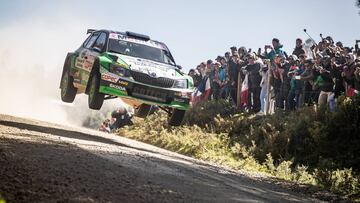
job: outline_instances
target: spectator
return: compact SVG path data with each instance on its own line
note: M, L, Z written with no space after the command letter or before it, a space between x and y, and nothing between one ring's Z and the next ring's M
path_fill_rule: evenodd
M268 92L267 93L268 87L268 69L267 65L262 67L260 71L261 79L260 85L261 89L260 96L260 101L261 109L259 113L261 115L266 113L265 110L265 105L267 100L267 96Z
M314 64L312 60L310 59L309 59L304 62L304 70L300 75L303 89L301 95L303 96L301 100L301 104L300 105L306 104L306 105L310 106L313 102L314 101L312 93L313 89L313 81L314 77L313 66Z
M110 125L110 120L108 119L106 119L102 124L99 129L99 131L110 133L111 132Z
M266 45L264 53L259 48L256 55L251 53L251 48L247 49L242 46L238 49L234 46L230 48L231 52L226 52L225 57L217 56L215 64L210 60L206 63L202 63L196 68L199 73L197 75L196 70L192 70L188 73L194 80L195 84L201 84L203 92L208 92L212 89L212 96L214 99L227 98L229 94L232 100L237 104L237 97L238 79L242 79L244 86L244 93L250 93L245 96L244 104L249 106L250 111L254 112L259 111L260 114L264 113L267 96L267 89L273 89L275 100L275 106L279 109L292 110L300 108L304 102L307 105L317 104L322 107L329 103L330 109L334 108L335 100L338 96L344 94L348 96L352 96L360 93L360 58L356 60L357 57L360 57L359 40L356 41L354 53L352 48L346 47L340 40L335 44L333 38L329 36L318 43L313 45L309 51L313 52L310 54L305 51L302 39L296 39L296 45L291 56L287 57L286 52L282 50L283 46L277 38L272 39L272 46ZM264 66L264 60L270 60L271 67ZM273 80L267 81L269 77Z
M325 104L329 104L331 105L330 107L333 111L333 101L332 101L334 98L333 88L334 84L332 78L330 74L330 70L328 70L324 68L323 68L318 71L320 71L320 75L317 78L315 82L316 85L319 86L320 93L318 101L318 105L321 107L327 105Z
M249 95L248 100L249 110L253 112L259 112L261 108L260 103L260 96L261 86L260 88L261 77L260 73L259 73L261 69L261 65L259 63L255 63L256 59L256 58L255 54L249 54L247 57L248 61L248 65L246 66L245 67L246 72L248 75L248 79Z
M236 104L237 100L237 94L238 76L239 70L238 66L239 60L238 55L236 51L233 51L233 54L230 59L228 64L229 84L229 89L231 97L234 103Z
M218 57L214 60L219 63L220 63L222 58L221 56L216 56Z
M212 83L211 89L212 87L212 94L214 99L217 100L219 99L220 92L222 84L221 77L220 79L220 74L222 74L220 68L221 67L220 63L216 62L214 64L213 78Z
M302 88L302 84L300 80L300 76L301 72L300 69L297 69L288 73L289 77L291 77L289 94L288 95L288 101L289 109L291 110L295 110L296 108L300 108L300 99Z
M201 62L199 66L199 70L198 71L202 79L203 78L204 78L206 74L206 64L203 62Z
M231 54L232 56L237 55L238 55L236 46L232 46L231 48L230 46Z
M282 83L284 70L281 63L283 61L283 57L280 55L276 55L274 59L273 66L274 64L274 69L272 69L273 79L272 84L274 89L275 101L275 105L276 109L284 109L284 103L282 99L281 90Z
M278 55L284 57L285 55L284 51L282 49L283 45L281 45L279 39L275 38L273 38L272 42L272 46L268 45L266 45L264 49L265 49L265 57L268 59L273 60L277 54ZM268 53L267 50L270 49L272 50Z
M202 78L201 77L196 71L197 70L191 69L190 69L189 73L187 74L193 78L194 86L197 87L199 86L197 85L199 85ZM201 67L198 65L197 68L198 69Z
M220 95L222 99L227 99L229 95L229 84L228 67L226 61L224 57L222 57L221 61L220 59L221 65L219 76L221 82L221 86Z
M224 54L226 62L228 63L230 59L230 52L227 52Z
M303 43L302 39L298 38L297 40L296 38L296 46L292 54L297 56L298 57L303 54L305 54L305 51L303 47Z
M238 54L240 59L245 61L246 59L247 54L248 56L248 52L246 48L244 47L240 47L238 50Z

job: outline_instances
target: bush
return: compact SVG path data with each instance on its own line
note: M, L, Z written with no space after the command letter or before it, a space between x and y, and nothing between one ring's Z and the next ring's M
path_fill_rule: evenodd
M340 98L336 109L333 113L326 109L319 110L313 107L309 107L293 112L277 112L272 115L259 117L242 113L238 114L231 104L225 101L213 101L206 103L201 103L187 112L184 120L186 125L178 127L168 127L166 115L160 112L146 118L144 123L142 119L135 121L135 125L119 130L121 135L133 138L159 146L180 153L227 166L236 169L244 169L250 171L264 172L280 178L299 183L319 185L332 191L345 195L355 195L360 193L359 174L360 170L360 98Z
M233 106L232 103L226 100L217 100L219 101L211 100L213 101L209 101L201 102L196 105L187 111L184 118L184 123L187 125L196 125L202 127L210 127L214 126L215 122L214 118L218 115L222 117L228 117L236 112L236 110Z

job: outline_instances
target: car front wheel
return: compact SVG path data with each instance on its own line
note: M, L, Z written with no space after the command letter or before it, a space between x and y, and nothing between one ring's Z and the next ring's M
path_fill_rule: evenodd
M88 105L90 109L99 110L103 104L105 95L99 92L100 84L100 78L99 74L93 74L90 79L89 82L90 82L88 98Z

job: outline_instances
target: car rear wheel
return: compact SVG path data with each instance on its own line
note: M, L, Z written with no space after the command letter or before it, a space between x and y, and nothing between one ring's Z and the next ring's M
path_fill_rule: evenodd
M136 108L135 111L135 116L142 118L146 118L149 114L152 108L152 106L147 104L142 104Z
M100 84L100 78L99 74L93 74L90 79L89 82L90 82L88 98L88 105L90 109L98 110L101 108L104 101L104 99L105 95L99 92Z
M69 68L68 70L65 66L66 69L63 74L61 81L61 97L62 101L69 103L71 103L74 101L77 91L73 84L73 77L69 75Z
M181 125L182 122L185 114L185 110L174 109L169 119L168 124L171 126L177 126Z

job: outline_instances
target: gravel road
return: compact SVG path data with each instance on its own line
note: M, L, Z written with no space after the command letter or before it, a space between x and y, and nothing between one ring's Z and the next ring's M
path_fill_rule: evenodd
M8 202L162 202L321 202L288 190L266 181L262 181L252 177L216 166L146 144L114 135L99 132L83 128L71 127L4 115L0 115L0 195Z

